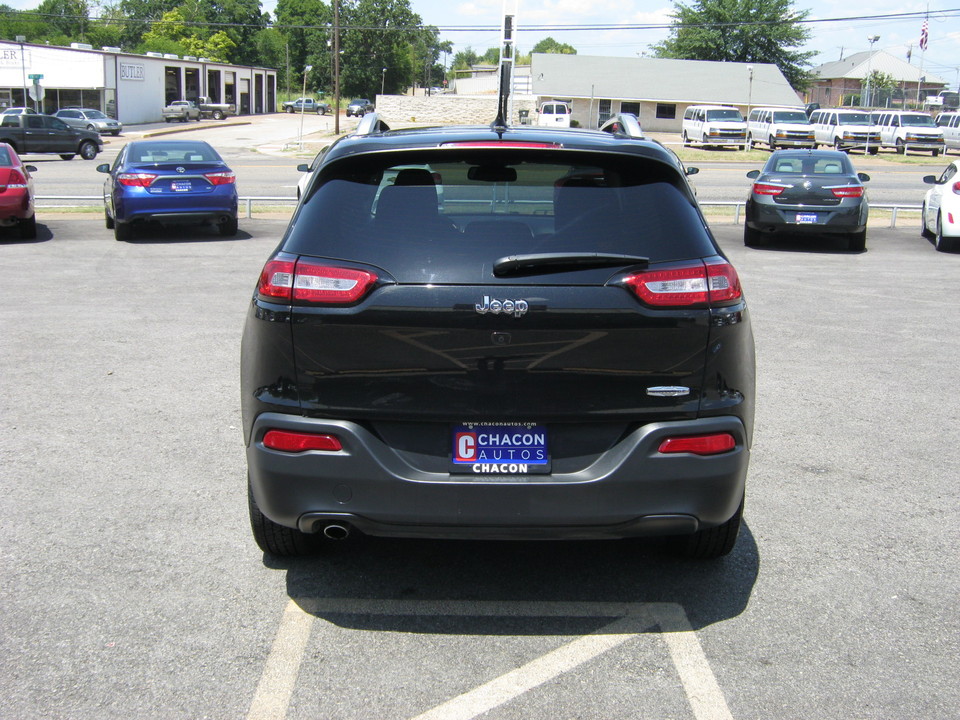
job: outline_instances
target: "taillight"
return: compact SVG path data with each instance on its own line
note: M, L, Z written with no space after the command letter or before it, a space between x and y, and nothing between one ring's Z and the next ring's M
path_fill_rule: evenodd
M117 176L117 180L121 185L133 187L149 187L158 176L150 173L123 173Z
M219 172L205 173L204 176L211 184L216 186L221 185L235 184L235 174L231 171L223 171Z
M342 445L339 439L335 435L306 433L278 430L270 430L265 435L263 439L264 446L270 449L286 452L297 453L311 450L333 452L342 450Z
M310 263L301 260L297 265L293 289L293 300L324 304L348 304L356 302L365 295L377 279L376 275L370 272L356 269Z
M357 302L370 290L378 278L376 274L368 271L316 263L302 260L298 261L276 258L267 262L262 271L258 285L258 293L265 298L306 303L344 305Z
M960 194L960 182L957 182L952 185L952 190L954 194Z
M295 261L273 259L266 263L261 273L258 285L258 293L262 296L269 298L289 301L292 296L292 290L295 265Z
M26 179L20 171L16 169L11 169L8 173L8 181L5 185L6 188L11 189L25 189L28 187Z
M665 269L641 271L626 278L623 283L629 288L646 304L658 307L676 307L729 304L737 301L743 294L735 268L724 260L719 259Z
M764 195L775 196L781 194L786 188L786 186L763 183L754 183L753 188L753 193L757 195Z
M862 197L864 193L864 188L861 186L846 186L844 187L834 187L830 188L835 197L842 198Z
M658 449L659 454L667 454L686 453L700 455L714 455L732 451L736 446L736 439L728 433L718 433L716 434L670 438L663 440Z

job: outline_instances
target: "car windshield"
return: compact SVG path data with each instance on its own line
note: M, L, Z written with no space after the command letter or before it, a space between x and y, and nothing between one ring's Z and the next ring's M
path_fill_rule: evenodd
M136 163L167 163L218 162L222 160L213 148L204 143L188 142L168 142L150 142L130 144L128 154L128 161Z
M573 164L569 153L496 153L465 150L405 154L401 165L396 154L348 158L327 165L293 221L295 225L324 228L324 232L301 232L292 234L290 251L313 255L336 257L349 237L353 259L389 268L422 273L423 253L429 251L432 266L447 268L480 268L503 256L534 253L595 252L643 255L653 260L701 257L712 250L704 225L677 169L652 160L581 156Z
M706 119L709 121L742 121L743 117L739 111L735 109L719 109L717 110L708 110L706 113Z
M98 110L87 110L82 113L89 119L109 119L106 115Z
M865 113L843 113L838 115L838 124L843 125L871 125L871 118L869 114Z
M905 114L901 116L901 125L904 126L932 127L936 126L933 120L929 115L921 114Z
M0 166L5 167L11 167L13 164L11 156L9 150L5 147L0 147Z
M773 114L773 121L779 123L789 123L808 124L808 119L803 111L779 111L774 113Z

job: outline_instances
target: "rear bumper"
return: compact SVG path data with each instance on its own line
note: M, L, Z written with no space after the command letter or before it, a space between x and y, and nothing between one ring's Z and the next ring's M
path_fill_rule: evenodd
M865 231L867 220L867 209L859 205L849 207L841 205L828 208L805 208L798 206L778 206L771 204L761 203L751 200L747 205L745 224L752 229L764 232L778 232L788 234L807 234L852 233ZM796 218L798 212L817 214L817 223L797 223Z
M362 425L344 421L329 421L267 412L256 419L247 452L251 490L260 509L271 521L312 534L331 524L350 525L367 534L400 537L458 538L605 538L689 533L725 522L734 514L742 498L749 457L745 431L739 418L729 416L643 425L625 436L605 452L589 459L580 472L517 476L468 476L419 470ZM282 453L265 448L261 441L267 430L276 428L337 435L344 449L337 452ZM665 437L729 431L738 441L734 451L708 457L657 452Z

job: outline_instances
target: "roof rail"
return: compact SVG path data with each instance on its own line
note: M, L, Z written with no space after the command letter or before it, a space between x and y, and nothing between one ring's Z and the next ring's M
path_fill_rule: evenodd
M352 135L369 135L375 133L390 131L390 127L384 122L379 112L374 112L363 115Z
M645 136L636 115L629 113L620 113L609 118L600 128L601 131L607 132L618 136L644 140Z

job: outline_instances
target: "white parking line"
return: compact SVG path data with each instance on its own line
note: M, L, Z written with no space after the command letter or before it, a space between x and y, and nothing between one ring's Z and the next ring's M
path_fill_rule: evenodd
M404 616L537 617L582 617L615 618L614 622L417 716L414 720L470 720L531 690L634 638L641 637L650 626L659 626L696 720L732 720L731 713L682 606L672 603L614 603L455 601L408 601L302 598L288 603L275 641L247 716L248 720L282 720L285 716L301 665L314 615L330 614Z

